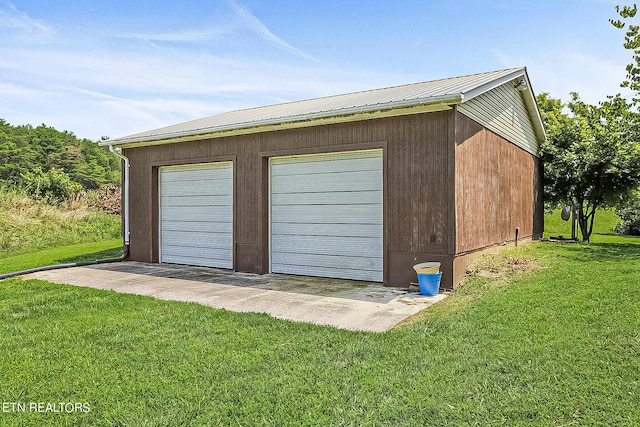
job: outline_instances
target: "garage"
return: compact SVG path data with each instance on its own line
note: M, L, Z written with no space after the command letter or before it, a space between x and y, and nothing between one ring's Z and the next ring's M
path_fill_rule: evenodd
M164 262L224 266L240 273L267 274L272 272L380 282L384 285L405 288L416 279L414 264L431 261L441 262L441 288L452 289L463 280L469 263L480 251L521 239L538 239L544 228L542 164L537 152L546 135L526 68L514 68L231 111L101 142L105 146L110 146L123 162L123 205L124 246L129 260L149 263ZM201 194L191 192L204 189L179 178L181 173L202 173L216 185ZM226 200L223 206L201 206L204 198ZM212 167L214 162L230 162L220 168Z
M270 258L271 272L381 282L383 278L383 168L382 149L337 153L278 157L270 158Z
M163 167L159 169L160 236L160 262L233 269L233 162L219 162L206 164Z

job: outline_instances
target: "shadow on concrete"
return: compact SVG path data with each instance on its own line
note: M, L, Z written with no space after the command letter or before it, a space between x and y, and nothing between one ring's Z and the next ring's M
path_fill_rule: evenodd
M302 294L324 296L370 302L387 303L399 296L407 293L406 289L386 287L379 283L352 280L323 278L272 273L263 275L247 273L234 272L230 270L214 268L171 264L155 264L126 261L117 263L96 265L86 267L104 270L164 278L169 278L228 285L242 287Z

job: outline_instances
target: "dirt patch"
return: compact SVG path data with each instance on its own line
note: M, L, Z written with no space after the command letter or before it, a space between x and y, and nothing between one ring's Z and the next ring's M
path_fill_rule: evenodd
M486 278L497 281L505 281L513 276L536 271L542 268L541 264L536 260L531 258L508 256L501 254L489 254L480 257L468 266L466 272L465 279L473 276Z

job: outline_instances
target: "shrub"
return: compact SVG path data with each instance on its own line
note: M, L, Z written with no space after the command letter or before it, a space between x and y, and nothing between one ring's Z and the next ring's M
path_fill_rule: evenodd
M617 215L621 218L623 222L617 225L615 231L618 234L640 236L640 198L636 198L636 199L628 203L623 207L616 209Z
M78 193L82 188L81 184L75 182L61 169L53 168L45 173L39 166L32 171L28 171L22 174L22 178L26 192L33 197L39 200L44 200L53 204L59 204Z

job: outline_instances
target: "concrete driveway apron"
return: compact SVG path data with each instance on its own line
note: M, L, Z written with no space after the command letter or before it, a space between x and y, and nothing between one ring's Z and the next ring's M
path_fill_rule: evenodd
M66 284L154 297L159 299L198 303L206 306L238 312L252 312L267 313L275 318L330 326L355 331L383 332L445 298L445 294L429 297L395 288L385 287L378 283L276 274L257 275L203 267L195 267L167 264L150 264L134 262L114 263L45 271L22 276L27 279L40 279L60 284Z

